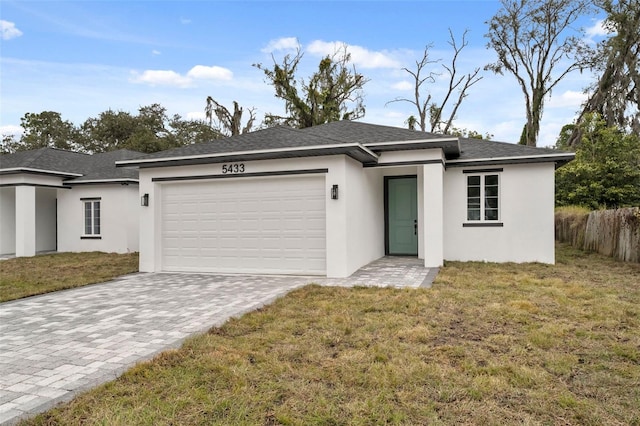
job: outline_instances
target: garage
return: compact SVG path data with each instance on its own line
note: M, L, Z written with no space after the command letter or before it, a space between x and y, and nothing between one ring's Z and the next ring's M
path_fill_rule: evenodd
M326 275L326 257L325 180L324 175L296 175L292 176L251 177L189 181L167 182L161 185L161 261L163 271L190 272Z

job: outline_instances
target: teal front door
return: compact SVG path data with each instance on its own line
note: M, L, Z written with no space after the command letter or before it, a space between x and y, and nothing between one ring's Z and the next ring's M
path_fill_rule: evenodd
M418 252L417 205L417 178L414 176L404 177L385 177L386 204L385 209L386 215L386 230L387 254L392 255L408 255L417 256Z

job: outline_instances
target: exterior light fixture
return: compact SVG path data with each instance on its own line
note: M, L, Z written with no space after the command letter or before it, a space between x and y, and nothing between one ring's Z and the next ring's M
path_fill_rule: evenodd
M338 197L339 193L339 188L337 184L335 185L333 185L331 189L331 199L336 200L340 197Z
M146 193L141 197L141 206L149 206L149 195L150 194Z

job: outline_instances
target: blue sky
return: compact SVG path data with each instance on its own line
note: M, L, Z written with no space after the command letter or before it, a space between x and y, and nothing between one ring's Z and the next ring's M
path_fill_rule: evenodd
M500 7L499 1L485 0L459 1L186 1L97 1L47 2L1 0L0 7L2 34L0 57L0 132L18 132L21 117L27 112L56 111L77 125L107 109L135 112L141 106L159 102L171 113L190 118L204 118L205 97L209 96L230 107L234 99L246 108L255 107L259 121L267 113L282 113L282 102L274 98L272 87L265 83L261 71L251 66L255 63L272 64L271 54L279 61L297 41L305 52L300 75L310 75L322 56L332 52L338 43L346 43L358 70L371 80L364 86L366 114L362 121L402 127L407 117L416 111L409 103L384 104L397 97L412 96L411 78L401 67L414 68L426 44L432 44L429 57L449 62L452 52L447 43L449 27L458 38L467 28L469 44L461 55L461 71L467 72L495 60L494 51L486 49L486 23ZM494 75L487 70L482 81L473 86L457 115L455 126L493 134L496 140L517 142L525 119L523 96L513 77ZM581 90L592 81L588 73L572 73L556 88L546 104L539 146L553 145L561 126L573 119L584 97ZM436 100L442 96L446 82L442 80L428 87ZM580 24L601 36L595 19L585 18ZM434 71L442 72L441 65L434 65Z

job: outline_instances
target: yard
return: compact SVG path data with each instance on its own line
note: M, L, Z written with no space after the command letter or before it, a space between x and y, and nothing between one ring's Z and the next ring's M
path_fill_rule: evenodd
M59 253L27 257L14 258L0 261L0 302L96 283L107 281L118 276L138 271L138 253L123 254L92 252L90 253Z
M119 378L24 424L104 424L115 425L150 424L330 425L339 424L640 424L640 267L562 246L557 250L558 265L516 264L447 263L431 289L409 290L362 288L351 289L310 286L296 291L270 305L187 341L181 349L165 352L150 362L140 364Z

